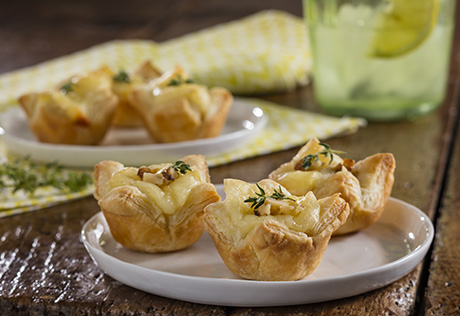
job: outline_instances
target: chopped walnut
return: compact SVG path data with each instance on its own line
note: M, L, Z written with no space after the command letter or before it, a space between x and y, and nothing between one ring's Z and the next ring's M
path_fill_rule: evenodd
M176 171L170 166L166 166L159 169L152 169L148 167L143 167L139 168L138 172L138 176L144 181L160 186L170 183L176 179L178 175L177 171Z
M302 160L299 160L294 166L294 170L303 170L302 165Z
M165 170L161 171L161 175L162 175L164 179L171 182L172 181L176 178L178 174L175 170L170 167L169 167Z
M137 174L141 179L142 181L143 179L144 173L153 173L152 169L149 168L144 166L138 169L138 173Z

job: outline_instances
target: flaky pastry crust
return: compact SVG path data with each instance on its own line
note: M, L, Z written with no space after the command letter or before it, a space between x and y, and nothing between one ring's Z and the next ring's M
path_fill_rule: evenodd
M80 76L73 77L55 89L40 93L32 93L21 96L18 100L20 105L26 113L30 129L40 142L59 144L86 145L96 145L103 139L110 125L117 106L117 98L111 89L111 80L107 73L111 71L104 67L93 72Z
M142 118L132 105L132 100L131 95L133 88L138 85L147 83L152 80L160 77L163 74L148 60L142 63L131 75L128 75L128 79L124 81L122 80L114 74L113 79L112 89L118 98L118 104L113 121L113 125L119 127L142 127L143 125Z
M196 242L202 235L204 228L202 222L204 209L208 204L220 201L214 185L210 183L208 168L203 156L193 155L182 158L183 162L189 165L191 170L183 174L174 170L170 164L160 164L137 168L126 167L115 161L103 161L96 165L94 174L95 186L94 195L106 219L111 232L115 240L124 246L134 250L153 253L173 251L187 248Z
M259 190L255 184L250 184L240 180L226 179L224 183L226 199L221 202L211 204L205 208L204 227L211 237L222 259L231 272L243 278L256 280L273 281L286 281L300 279L312 273L320 263L331 236L333 232L345 222L349 213L349 206L338 194L318 201L311 192L302 197L293 196L284 188L274 181L266 179L257 183L269 195L279 190L286 196L294 200L279 200L268 198L261 207L255 209L245 200L256 195Z
M176 67L159 78L133 90L132 95L133 104L142 118L145 126L151 136L155 141L164 143L171 142L177 142L218 136L224 127L233 99L232 95L227 89L216 87L209 89L202 85L188 82L185 73L182 68Z
M383 212L393 186L396 163L393 155L389 153L377 153L355 163L349 159L343 159L334 153L333 159L320 154L318 160L305 170L301 166L302 159L307 156L317 154L325 149L317 139L313 138L305 145L299 151L291 160L270 173L269 178L281 184L294 194L303 195L311 191L320 199L337 193L350 204L351 213L346 223L333 234L340 235L358 231L375 223L380 217Z

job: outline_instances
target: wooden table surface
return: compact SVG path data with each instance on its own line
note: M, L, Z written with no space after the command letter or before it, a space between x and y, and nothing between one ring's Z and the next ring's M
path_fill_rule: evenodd
M371 123L354 134L327 140L332 147L346 150L356 160L377 152L393 152L397 165L393 196L404 200L422 209L435 223L436 233L432 248L422 263L406 276L387 286L365 294L330 302L286 307L244 308L200 305L148 294L126 286L103 274L89 256L80 240L80 231L86 220L100 210L92 197L34 212L0 219L0 315L263 315L460 315L460 169L460 134L458 124L460 81L460 33L457 25L447 97L440 109L418 120L386 123ZM229 0L98 1L4 1L0 6L0 73L18 69L115 39L141 38L161 41L217 24L237 19L265 9L278 9L302 16L301 0ZM221 183L224 178L231 177L251 181L259 180L280 164L290 159L298 148L211 168L211 176L214 183ZM311 86L290 93L261 96L267 100L316 112L320 111L312 97ZM460 10L457 6L456 16L460 18Z

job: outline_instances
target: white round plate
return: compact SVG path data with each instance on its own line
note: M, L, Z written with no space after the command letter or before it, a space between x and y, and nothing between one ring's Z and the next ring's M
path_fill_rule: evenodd
M127 165L135 166L172 161L190 154L201 154L205 156L210 156L224 153L243 145L253 138L263 129L268 119L262 109L245 100L235 99L231 109L225 127L219 137L174 143L152 143L145 129L143 128L128 129L114 128L109 131L101 145L97 146L62 145L50 144L38 142L30 130L24 112L18 107L13 108L0 116L0 136L9 151L24 156L29 156L32 160L46 163L58 161L60 164L71 167L91 167L103 160L114 160Z
M82 230L83 243L93 259L103 271L115 279L129 286L157 295L197 303L230 306L278 306L304 304L332 300L352 296L382 287L402 277L414 269L427 253L434 235L434 229L430 220L424 213L414 206L394 198L390 198L382 216L376 224L360 232L346 236L332 238L319 266L312 274L301 280L295 281L272 282L244 280L234 275L228 270L219 256L209 235L206 232L196 244L186 250L163 254L149 254L132 251L121 246L113 238L102 213L95 214L84 226ZM217 185L218 191L222 194L222 185Z

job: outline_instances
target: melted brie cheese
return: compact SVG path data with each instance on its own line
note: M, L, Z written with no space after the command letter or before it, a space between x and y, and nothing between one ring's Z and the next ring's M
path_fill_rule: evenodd
M93 72L83 76L75 77L71 78L70 82L72 90L64 94L59 86L57 90L50 91L49 95L52 101L48 100L48 102L64 111L68 117L76 121L83 117L94 117L101 110L95 106L105 99L111 90L111 73L109 69L104 67Z
M282 186L289 187L290 192L294 195L304 195L308 192L314 189L318 180L322 177L322 173L318 171L300 171L297 170L293 171L274 175L274 180L281 184Z
M269 204L270 213L265 215L257 215L258 211L251 207L251 202L243 202L250 197L256 197L256 192L261 193L255 184L250 184L243 181L231 179L224 180L224 187L226 195L225 206L226 212L221 215L228 217L225 220L233 226L232 231L235 232L234 240L241 240L261 222L268 219L274 220L286 225L289 229L297 232L309 234L319 222L320 218L320 206L312 192L300 197L291 195L286 189L282 189L282 193L294 201L288 199L280 200L275 200L271 198L267 198L264 205ZM279 184L269 180L264 180L258 183L264 190L268 197L274 192L273 187L279 191ZM271 185L269 181L274 184L276 185Z
M185 175L180 174L177 178L163 186L159 186L150 182L142 180L138 175L138 168L127 167L113 174L109 182L110 189L121 186L133 186L139 189L145 196L147 202L153 204L159 208L164 214L171 215L173 214L184 205L192 188L201 183L200 173L192 167L192 171L188 171ZM167 164L149 166L149 168L156 169L160 169L167 165Z

